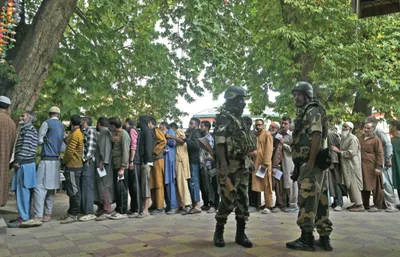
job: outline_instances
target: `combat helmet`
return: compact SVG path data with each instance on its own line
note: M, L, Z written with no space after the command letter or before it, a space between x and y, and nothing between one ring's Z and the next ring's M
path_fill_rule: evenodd
M242 97L247 97L247 94L245 89L241 87L237 86L231 86L225 91L224 98L227 100L233 99L239 96Z
M313 98L313 88L311 84L307 82L303 81L300 81L295 84L292 90L292 94L296 91L304 92L310 99Z

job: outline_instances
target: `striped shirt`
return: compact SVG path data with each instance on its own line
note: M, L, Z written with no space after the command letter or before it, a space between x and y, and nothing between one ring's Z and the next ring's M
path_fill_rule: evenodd
M16 143L15 158L15 162L19 164L21 164L35 162L35 155L37 150L38 142L38 135L37 131L33 125L31 124L27 124L23 126L22 126Z
M131 128L129 132L131 140L130 150L132 151L136 151L137 147L137 144L138 134L137 130L133 128Z
M91 126L83 129L83 134L84 138L83 145L84 146L83 151L83 157L82 155L83 162L89 161L90 162L94 162L95 160L95 156L97 140L97 135L96 128Z

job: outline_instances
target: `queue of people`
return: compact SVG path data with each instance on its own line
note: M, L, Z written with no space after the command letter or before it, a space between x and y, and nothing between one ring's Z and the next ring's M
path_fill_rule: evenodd
M5 160L14 154L12 165L15 171L11 189L16 192L19 217L9 222L9 227L24 227L39 226L44 222L51 222L55 191L60 188L60 169L65 179L65 187L69 200L69 208L61 219L62 224L82 221L133 218L143 218L164 213L168 215L181 214L216 213L221 200L216 157L215 136L210 122L192 118L186 131L181 130L176 123L157 122L153 117L142 115L138 120L100 117L94 125L90 117L73 115L66 133L60 118L60 109L54 106L48 111L49 119L43 122L38 131L32 125L36 120L34 113L26 112L22 115L18 137L15 123L8 117L7 110L11 103L8 98L0 96L1 131L1 159ZM331 206L334 211L343 211L343 197L348 196L353 204L346 209L353 212L376 212L383 209L387 212L399 212L394 189L400 184L399 145L398 141L400 126L398 120L391 123L392 144L387 134L377 127L378 121L373 117L367 117L360 133L354 134L355 125L351 122L343 122L341 134L332 129L327 133L327 142L331 163L328 174L330 196L334 197ZM284 117L278 122L272 122L267 131L263 119L256 119L254 125L251 119L245 119L249 130L254 126L251 136L256 144L256 153L251 159L248 193L249 213L259 211L263 214L286 212L298 212L298 183L293 177L295 169L292 153L293 140L292 135L293 121L288 117ZM4 185L0 197L1 206L6 203L8 188L4 175L6 167L2 167L0 181ZM37 166L35 157L40 145L40 161ZM213 152L202 147L204 138ZM368 202L372 193L373 205ZM261 202L261 192L266 202ZM112 209L113 202L117 207Z

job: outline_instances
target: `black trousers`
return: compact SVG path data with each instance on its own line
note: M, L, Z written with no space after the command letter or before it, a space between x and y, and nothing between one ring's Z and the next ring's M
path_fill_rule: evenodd
M218 191L218 177L217 175L213 177L212 180L211 180L214 193L214 206L217 210L218 209L220 201L220 197Z
M200 188L203 202L205 206L214 207L217 209L220 201L220 198L218 192L218 185L217 174L213 177L211 177L208 173L207 167L201 165L200 170Z
M249 206L258 208L259 206L259 199L260 193L252 190L252 173L249 173L249 183L248 190L249 202Z
M128 170L128 184L129 194L131 199L130 204L130 211L134 213L141 213L143 210L143 202L141 190L141 183L140 185L141 177L141 170L140 164L135 164L134 166L134 170Z
M124 170L124 179L122 180L118 180L118 175L119 169L114 169L113 176L114 174L114 186L116 203L116 207L115 211L116 211L121 214L126 214L126 213L128 209L128 186L129 182L128 173L127 169Z
M333 203L334 207L339 206L341 206L342 207L344 203L343 202L343 192L346 192L344 191L345 186L341 184L336 184L336 196L334 197L334 201Z
M67 194L69 197L69 208L67 212L68 214L72 216L76 216L80 213L81 199L81 190L80 192L81 184L81 180L82 170L70 170L66 169L64 173L64 175L66 179L66 184Z
M203 202L204 206L214 205L212 204L215 201L212 199L210 199L211 194L210 189L211 184L207 173L207 169L204 165L200 165L199 175L200 177L200 187L201 195Z

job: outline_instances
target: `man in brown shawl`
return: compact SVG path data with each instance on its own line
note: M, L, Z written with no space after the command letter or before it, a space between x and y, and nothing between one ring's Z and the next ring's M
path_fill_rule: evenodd
M148 124L149 129L153 130L155 135L155 144L153 148L153 165L151 169L150 175L150 179L151 199L156 208L152 213L152 215L164 213L164 201L165 197L164 190L164 149L167 143L165 136L161 129L156 126L156 121L152 116Z
M262 213L267 214L271 213L271 210L273 206L272 183L272 164L273 142L273 137L269 132L264 130L264 121L261 119L257 119L255 125L256 123L257 149L257 156L254 165L256 172L252 174L252 190L256 192L264 192L265 203L265 207ZM265 173L264 178L256 175L256 174L259 169L261 173Z
M4 96L0 96L0 206L4 206L8 200L9 188L9 181L8 177L10 160L13 152L13 149L16 138L16 126L14 122L9 115L9 109L11 102L9 98Z
M377 212L381 209L383 201L383 181L382 177L383 161L383 150L381 141L374 133L375 128L375 124L369 122L364 125L364 135L360 137L359 141L360 141L362 161L363 185L363 189L362 193L364 208L371 212ZM373 199L374 205L370 208L369 204L371 192L373 193Z

